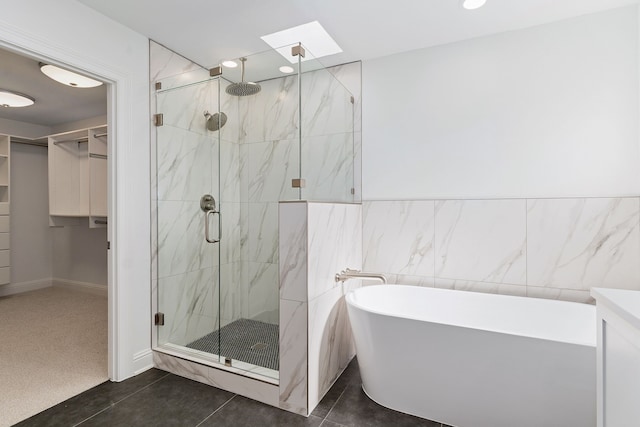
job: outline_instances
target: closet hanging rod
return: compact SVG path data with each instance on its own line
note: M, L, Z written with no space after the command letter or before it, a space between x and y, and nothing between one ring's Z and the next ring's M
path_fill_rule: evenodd
M88 138L81 138L79 139L75 139L58 141L54 141L53 144L56 145L60 144L61 143L75 142L80 143L86 143L88 142Z
M98 225L107 225L107 220L94 220L94 223Z
M92 153L91 154L90 152L89 157L93 158L106 159L108 158L107 155L98 154Z
M94 138L99 138L104 137L108 135L108 133L104 132L106 133L94 134L94 136L93 134Z
M21 140L11 139L11 143L15 143L27 145L30 145L44 148L48 148L49 147L45 144L47 143L41 143L23 140Z

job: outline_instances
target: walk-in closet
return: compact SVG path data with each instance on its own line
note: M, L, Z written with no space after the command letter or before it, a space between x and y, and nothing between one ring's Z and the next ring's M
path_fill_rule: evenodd
M108 309L107 227L109 222L107 181L109 142L107 107L107 85L72 70L65 70L63 64L51 64L9 50L0 50L0 343L0 377L2 381L0 427L14 424L83 391L108 380L108 354L107 331ZM64 71L76 72L76 77Z

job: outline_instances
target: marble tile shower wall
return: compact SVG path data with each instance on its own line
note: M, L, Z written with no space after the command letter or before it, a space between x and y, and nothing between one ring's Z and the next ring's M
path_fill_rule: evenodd
M362 177L362 106L361 97L362 91L362 63L359 61L331 67L327 70L332 73L345 87L350 92L354 98L353 117L353 186L354 188L353 201L357 202L361 201Z
M301 75L302 116L301 175L307 182L307 186L302 189L302 199L315 201L346 202L353 202L352 188L354 192L354 105L351 101L352 95L333 73L326 70L320 70Z
M218 246L206 243L202 237L204 222L204 215L199 206L201 195L208 193L219 199L214 189L218 188L218 177L211 166L211 161L218 161L218 141L207 133L203 111L213 104L217 104L215 82L207 82L173 90L169 90L156 94L156 109L164 114L164 125L157 128L157 137L155 143L157 175L157 257L158 303L165 314L165 327L159 330L161 343L165 341L185 345L218 327L217 311L218 301L217 290L212 289L211 284L217 284L216 278L221 267L218 262Z
M299 151L297 139L298 119L297 85L294 76L262 82L262 91L258 95L239 98L239 124L238 128L239 156L242 160L238 178L242 221L242 264L247 278L245 296L247 317L274 323L279 322L278 273L278 201L298 199L299 191L291 187L291 179L299 176Z
M640 197L622 198L513 199L505 200L460 200L368 201L363 203L363 269L387 273L394 283L567 300L581 302L592 302L589 291L593 286L640 290Z
M239 200L229 198L230 191L217 195L219 187L229 190L235 182L240 166L237 139L237 99L225 96L221 97L221 110L231 112L219 142L216 134L206 130L204 111L216 112L218 108L218 82L208 82L208 72L190 61L151 41L150 46L150 73L151 91L155 93L154 82L162 81L162 89L157 95L153 110L164 114L164 125L152 133L152 183L153 202L159 204L152 217L153 236L152 247L157 248L152 257L153 287L157 300L153 299L154 313L160 306L165 314L165 326L159 329L159 341L184 345L218 328L218 306L222 297L223 325L242 316L240 290L232 286L223 286L219 297L219 273L226 283L242 283L239 251L232 245L210 245L203 240L204 216L199 207L200 196L207 193L214 195L219 204L229 204L223 208L231 214L223 224L223 235L239 240L240 230ZM223 163L226 168L219 184L218 165Z
M167 327L161 328L160 340L184 345L217 327L218 273L221 278L220 300L222 325L242 317L278 322L278 200L299 199L299 190L291 188L291 179L299 177L300 149L298 142L298 92L296 79L292 77L262 82L262 92L256 97L239 98L226 95L222 84L220 110L226 113L228 119L220 134L220 141L205 128L204 110L217 111L217 83L196 83L208 79L207 70L151 41L150 70L151 93L155 92L153 85L160 80L163 86L153 110L164 114L165 124L152 133L152 156L157 170L152 175L152 193L159 210L153 210L153 247L158 247L153 256L153 287L159 298L153 302L155 312L159 305L166 311ZM308 165L305 177L316 193L308 192L307 196L323 199L340 188L342 196L354 197L349 192L353 181L359 182L359 155L356 151L355 175L344 159L354 155L352 144L360 140L360 62L330 68L331 72L347 85L355 98L355 114L351 113L352 104L343 96L346 90L325 71L307 74L303 81L302 93L305 97L302 124L308 149L303 152L303 164ZM219 247L206 244L202 240L203 216L196 203L203 194L215 192L219 185L222 194L214 194L224 212L223 241ZM348 134L350 120L356 122L354 135ZM220 177L215 171L217 164L220 168ZM341 156L328 156L337 151ZM360 185L356 185L356 200Z
M327 71L321 70L303 75L301 82L302 106L302 121L299 125L298 77L292 76L261 82L262 90L257 96L239 98L238 148L240 161L238 182L241 211L242 271L246 278L246 313L248 317L270 322L278 323L278 202L282 200L352 200L351 188L354 184L353 152L354 136L352 131L354 116L349 92ZM301 176L307 180L307 187L301 191L291 187L291 180ZM355 74L359 83L359 66L342 69L342 75ZM298 140L300 125L302 132L302 148Z

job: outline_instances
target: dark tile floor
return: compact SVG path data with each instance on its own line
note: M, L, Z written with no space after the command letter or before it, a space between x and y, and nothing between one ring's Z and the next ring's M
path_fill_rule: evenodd
M361 389L357 362L355 358L308 418L287 412L235 394L154 369L120 383L106 382L21 422L16 426L83 426L204 426L317 426L328 427L351 426L402 426L447 427L437 423L397 412L378 405L369 399Z

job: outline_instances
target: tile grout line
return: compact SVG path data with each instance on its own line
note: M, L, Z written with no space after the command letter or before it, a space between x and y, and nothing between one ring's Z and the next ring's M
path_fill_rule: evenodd
M322 420L323 424L325 420L330 421L332 420L328 420L328 418L331 413L348 388L351 384L347 384L347 385L340 395L336 400L330 409L327 413L322 419L323 421Z
M225 402L214 411L208 416L195 426L196 427L200 426L201 425L206 421L213 416L224 407L232 400L239 395L235 394Z
M118 404L132 396L160 381L170 375L170 373L166 373L166 374L156 380L141 388L127 395L121 399L113 403L83 420L78 423L74 424L73 427L78 426L87 421L93 418Z

